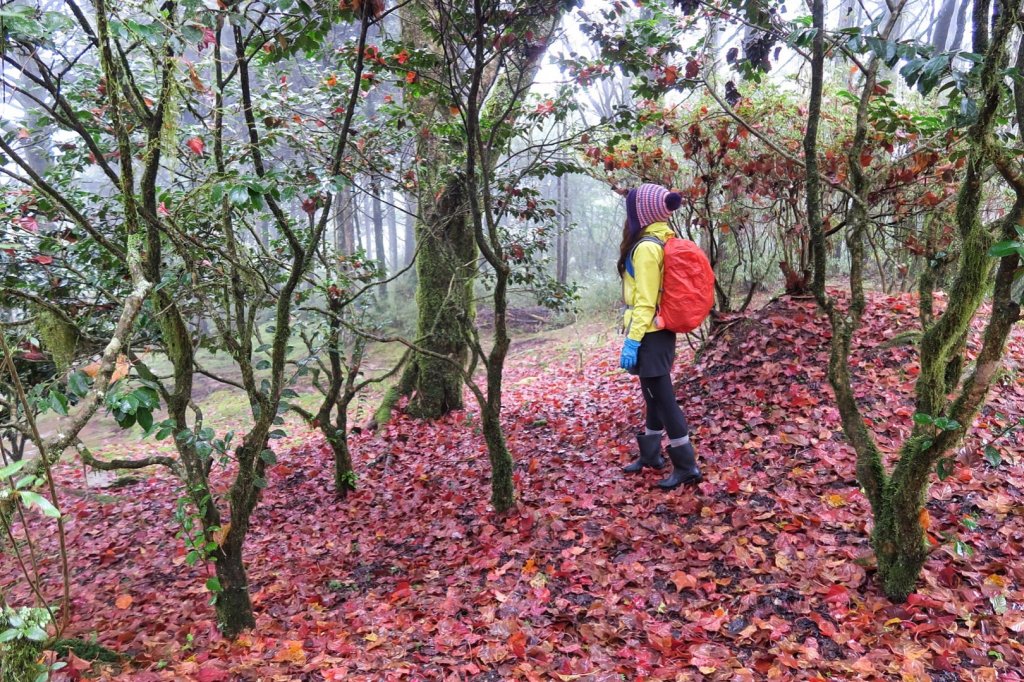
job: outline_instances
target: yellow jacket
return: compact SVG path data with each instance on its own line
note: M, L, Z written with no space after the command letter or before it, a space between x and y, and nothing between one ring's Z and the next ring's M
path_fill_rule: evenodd
M663 247L653 242L640 242L634 249L632 256L634 276L628 272L623 273L623 297L627 308L624 314L623 324L628 338L640 342L646 333L658 330L655 319L656 310L660 300L662 284L664 255ZM641 236L653 236L664 242L675 234L666 222L652 223L644 229Z

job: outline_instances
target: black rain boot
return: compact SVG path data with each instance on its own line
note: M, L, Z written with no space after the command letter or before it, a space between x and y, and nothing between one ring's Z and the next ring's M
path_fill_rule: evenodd
M640 452L639 458L632 463L622 468L625 473L638 473L645 467L657 469L663 468L665 463L661 455L661 448L662 434L653 434L649 435L642 433L638 433L636 437Z
M668 477L657 483L658 487L667 490L671 490L681 485L694 485L702 481L702 475L696 463L696 456L692 444L687 443L683 445L667 448L667 452L673 464L673 471Z

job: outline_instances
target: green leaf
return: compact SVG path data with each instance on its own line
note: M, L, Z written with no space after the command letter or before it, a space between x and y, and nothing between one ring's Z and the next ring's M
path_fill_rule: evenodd
M276 455L271 449L265 449L260 452L260 458L268 465L272 465L276 464L277 460Z
M68 378L68 389L75 395L79 397L83 397L88 393L89 387L89 379L82 371L76 371Z
M266 479L261 477L255 477L253 480L253 484L255 488L263 490L267 487L268 483Z
M38 476L30 474L22 477L15 483L15 490L22 490L35 487L42 483L42 479Z
M203 37L203 33L201 29L191 25L185 25L181 27L182 36L186 39L185 40L191 43L198 43Z
M35 492L25 490L18 493L21 497L26 506L32 507L33 506L38 507L42 513L49 517L56 518L60 517L60 512L49 500Z
M959 539L954 541L954 552L958 557L965 558L973 556L974 552L973 548Z
M916 413L913 417L914 423L920 425L931 425L935 423L934 418L929 415L922 413Z
M958 421L944 417L941 417L934 419L934 425L938 428L945 431L954 431L961 428L961 425Z
M932 58L925 63L922 69L922 78L934 78L939 75L949 62L949 55L941 54Z
M67 408L67 398L62 394L56 391L50 391L48 398L48 404L51 409L58 414L64 416L68 415Z
M223 589L218 577L214 576L207 579L205 585L207 590L213 593L219 593L223 591Z
M945 480L952 474L955 467L955 463L953 459L949 457L944 457L937 462L936 468L937 474L940 480Z
M8 642L20 637L21 633L18 629L10 628L1 633L0 634L0 643Z
M0 478L9 478L21 470L27 464L27 460L20 460L11 463L0 469Z
M243 186L234 186L229 189L229 199L232 204L238 206L245 206L249 201L249 191L247 187Z
M988 464L994 468L999 467L1002 462L1002 457L998 449L991 445L986 445L984 451L984 457Z
M998 258L1024 253L1024 243L1018 241L1009 240L999 242L991 246L988 253L989 257Z
M48 640L48 634L44 629L37 625L31 625L25 633L26 638L32 641L40 642Z
M1007 601L1005 596L1001 594L993 595L989 598L994 612L999 615L1005 614L1007 610Z
M147 432L153 427L153 417L151 412L143 408L138 408L135 414L136 419L139 425Z

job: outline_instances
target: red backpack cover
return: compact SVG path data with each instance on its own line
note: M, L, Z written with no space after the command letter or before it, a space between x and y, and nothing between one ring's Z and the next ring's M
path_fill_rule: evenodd
M657 327L678 333L688 333L698 328L708 315L714 303L714 273L706 256L698 245L690 240L679 237L673 237L664 242L654 237L645 237L640 241L653 241L663 245L664 252L662 290L655 321Z

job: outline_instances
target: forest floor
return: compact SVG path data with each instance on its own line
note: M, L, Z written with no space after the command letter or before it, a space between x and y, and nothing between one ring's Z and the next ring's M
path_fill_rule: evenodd
M705 478L698 488L664 493L651 488L661 473L624 476L618 468L630 460L643 403L633 379L617 368L620 340L607 328L565 329L521 343L508 361L504 421L517 463L518 506L504 517L490 511L487 457L474 408L428 424L399 415L379 431L351 435L360 489L341 504L332 498L329 450L318 436L297 426L275 445L279 457L254 518L246 554L258 627L231 643L218 636L205 586L206 568L187 566L174 510L182 489L162 470L102 491L82 487L79 466L58 467L74 582L72 635L90 639L133 657L124 665L93 666L73 658L69 676L131 681L422 680L905 680L1020 680L1024 656L1024 435L1013 431L994 444L1001 457L984 456L984 443L1024 414L1024 329L1018 324L1004 373L945 480L934 479L926 517L934 548L916 594L904 605L891 604L879 591L868 542L870 519L825 377L828 332L812 301L784 298L742 318L733 318L699 359L684 351L678 365L678 399L690 419ZM855 351L856 391L883 451L893 451L911 427L913 382L918 370L913 347L885 342L917 325L914 298L873 296ZM23 595L12 560L0 560L0 587L11 600ZM53 539L40 538L48 575L55 575ZM60 586L50 580L45 593L56 598Z

